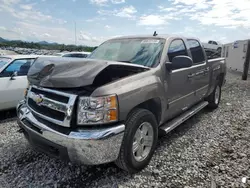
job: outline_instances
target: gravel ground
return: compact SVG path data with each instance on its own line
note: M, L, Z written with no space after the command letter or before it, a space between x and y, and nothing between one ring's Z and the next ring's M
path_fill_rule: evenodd
M239 76L234 74L228 73L227 78L227 82L223 90L223 94L220 108L212 112L205 110L202 111L170 133L164 137L160 138L158 146L154 156L150 164L146 169L139 173L134 175L130 175L117 168L114 164L109 164L97 166L75 166L33 151L23 137L18 131L18 126L13 118L2 121L0 125L0 187L108 187L182 187L186 188L197 187L203 188L208 187L250 187L250 81L241 81ZM247 178L246 183L242 183L242 179Z

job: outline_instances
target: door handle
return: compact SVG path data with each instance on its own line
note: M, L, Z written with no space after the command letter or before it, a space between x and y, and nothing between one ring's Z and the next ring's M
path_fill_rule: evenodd
M204 70L201 70L195 73L195 75L198 75L196 76L204 74Z
M205 69L204 70L205 73L209 72L210 68L209 70L209 67Z
M194 74L189 74L188 77L189 79L194 77L196 75Z

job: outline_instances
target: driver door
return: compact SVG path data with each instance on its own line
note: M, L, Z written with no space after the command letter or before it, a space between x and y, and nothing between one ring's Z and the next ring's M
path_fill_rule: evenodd
M10 109L11 108L15 108L18 103L18 102L24 98L24 91L28 84L27 78L27 74L30 67L34 60L35 59L18 59L16 60L15 60L0 73L0 110Z
M194 89L193 91L192 84L192 80L189 79L189 76L193 74L193 71L191 67L187 67L189 68L182 68L173 70L166 75L166 81L168 86L167 90L168 106L168 113L167 111L165 120L171 119L172 118L181 113L189 108L194 104L195 100ZM168 51L168 56L169 62L172 62L172 59L177 56L188 56L188 54L187 49L183 40L181 39L175 39L170 43Z

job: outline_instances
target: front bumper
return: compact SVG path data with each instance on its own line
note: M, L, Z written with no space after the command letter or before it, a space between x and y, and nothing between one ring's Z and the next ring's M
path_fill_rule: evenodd
M65 158L75 163L79 163L89 165L94 165L106 163L114 161L118 158L119 153L124 134L125 125L121 124L117 125L107 128L93 128L89 129L85 128L80 128L76 130L69 132L69 134L64 134L53 129L40 122L31 112L23 101L17 105L18 124L24 131L25 136L32 145L46 153L48 153L58 157Z

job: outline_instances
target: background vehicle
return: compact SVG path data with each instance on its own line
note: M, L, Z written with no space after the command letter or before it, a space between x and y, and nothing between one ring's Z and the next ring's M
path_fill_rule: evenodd
M250 49L250 40L239 40L241 41L237 41L230 43L226 44L223 46L222 55L226 60L227 62L228 68L234 71L237 71L242 73L242 78L243 80L247 80L247 78L250 73Z
M66 53L61 56L64 57L68 57L83 58L87 58L88 55L92 53L89 52L68 52L70 53Z
M194 38L186 38L171 36L136 36L132 37L123 37L109 40L101 45L86 59L58 58L38 58L28 73L28 78L31 84L26 99L18 105L17 110L19 118L18 122L28 140L33 145L48 153L77 162L89 165L101 164L115 161L119 167L132 173L136 172L147 166L155 150L159 131L167 133L207 106L213 109L218 107L221 97L221 88L224 82L226 73L226 65L223 58L207 60L205 52L199 40Z
M208 43L203 43L203 45L204 49L213 50L219 52L217 53L221 53L222 49L222 44L218 42L214 41L208 41Z
M27 78L27 74L30 67L34 61L37 56L29 55L10 55L6 56L0 56L0 110L4 110L8 109L15 108L19 101L23 99L24 95L25 88L27 87L28 83Z

